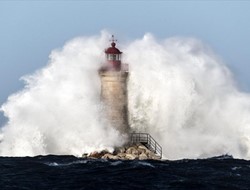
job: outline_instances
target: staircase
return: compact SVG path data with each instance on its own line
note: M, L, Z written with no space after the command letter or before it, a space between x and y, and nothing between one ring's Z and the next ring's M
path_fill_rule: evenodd
M139 143L140 143L146 146L149 150L153 152L157 155L161 157L159 158L162 158L162 148L153 138L150 134L146 133L131 133L130 136L130 140L132 144Z

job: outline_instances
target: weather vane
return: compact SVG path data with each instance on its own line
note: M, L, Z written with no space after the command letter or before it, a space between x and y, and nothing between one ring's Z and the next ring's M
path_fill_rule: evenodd
M118 41L114 38L114 35L112 35L112 39L110 41L113 43Z

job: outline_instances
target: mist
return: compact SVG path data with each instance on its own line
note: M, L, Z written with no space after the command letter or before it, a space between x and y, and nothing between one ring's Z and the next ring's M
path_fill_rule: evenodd
M100 83L97 70L104 59L103 51L108 38L107 34L102 34L102 36L84 37L74 39L65 44L63 48L52 51L48 65L31 75L25 76L21 79L25 82L25 88L21 91L14 94L9 97L7 102L1 108L5 115L9 120L7 124L2 129L2 141L0 145L0 154L6 156L30 156L50 154L80 155L94 151L100 151L104 149L112 151L113 147L122 145L124 140L117 131L112 128L102 115L102 106L100 102Z
M148 132L162 145L164 158L168 159L197 158L203 158L226 154L239 158L250 159L250 96L238 90L237 86L232 73L219 57L208 47L197 39L176 37L158 40L151 34L145 34L142 38L126 43L118 42L117 46L123 52L123 62L129 64L128 98L129 118L131 130L139 132ZM105 31L101 35L75 38L69 41L61 48L52 51L47 65L33 74L22 77L25 85L23 90L9 96L7 102L2 105L1 109L8 121L1 129L0 156L30 156L52 154L63 154L79 156L84 153L106 149L112 151L114 147L123 145L127 139L112 127L103 115L100 99L100 81L97 70L105 60L104 49L108 47L111 34Z

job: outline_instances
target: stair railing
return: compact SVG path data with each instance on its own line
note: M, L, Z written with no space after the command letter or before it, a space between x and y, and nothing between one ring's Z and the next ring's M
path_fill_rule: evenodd
M146 147L157 155L161 157L159 158L162 158L162 148L155 140L150 134L146 133L131 133L130 136L131 143L141 143L145 145Z

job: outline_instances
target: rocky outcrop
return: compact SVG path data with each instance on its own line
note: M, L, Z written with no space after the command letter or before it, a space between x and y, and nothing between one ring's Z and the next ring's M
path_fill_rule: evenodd
M85 153L85 157L95 159L104 159L123 160L136 160L134 159L142 160L146 160L151 159L156 160L160 160L161 158L153 152L148 149L148 148L141 144L133 144L133 145L122 147L116 148L113 153L111 153L107 151L95 152L97 151L90 153L87 157Z

